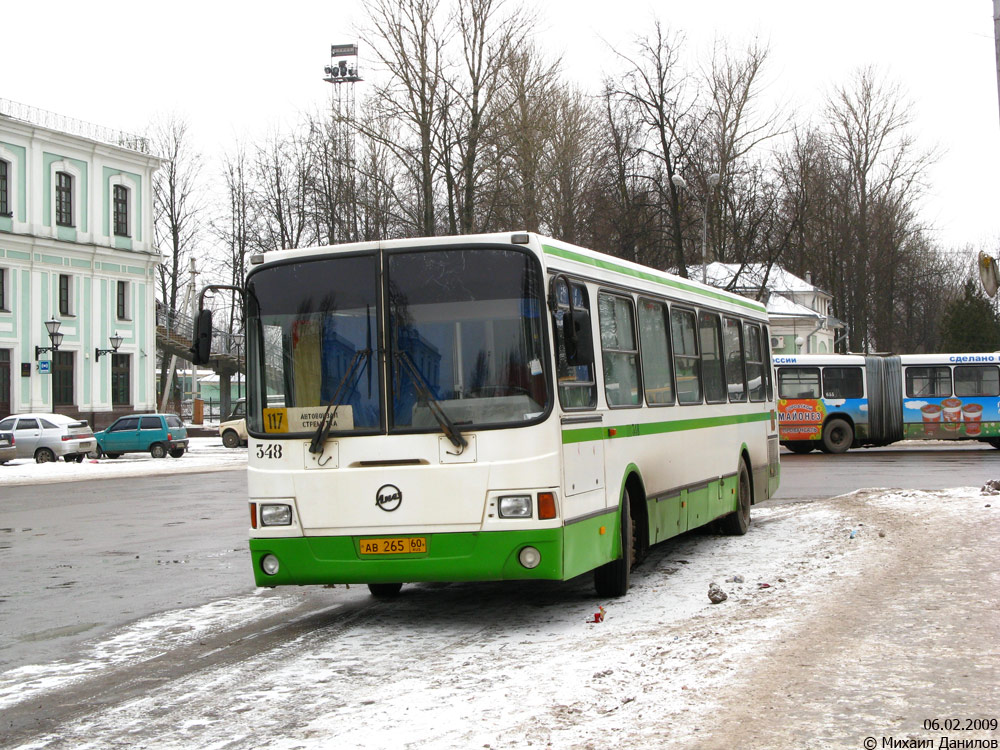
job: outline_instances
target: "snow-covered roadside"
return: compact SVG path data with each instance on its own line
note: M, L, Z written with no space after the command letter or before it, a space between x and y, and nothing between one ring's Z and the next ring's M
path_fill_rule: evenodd
M1000 536L994 499L967 488L940 492L865 491L833 500L756 508L750 534L740 539L695 533L659 546L635 574L632 592L617 601L595 600L588 578L567 583L426 585L406 586L397 601L365 605L367 592L356 588L325 590L321 606L351 605L351 616L342 619L335 608L301 629L260 634L258 655L228 659L213 652L197 655L207 668L157 687L153 693L100 710L22 748L187 747L266 748L516 748L687 747L713 732L725 688L767 663L783 643L807 636L810 618L905 552L904 531L949 519L958 524L976 524L984 544ZM294 591L265 592L213 604L211 608L168 613L125 628L76 664L37 665L0 675L4 708L43 699L60 686L94 678L126 660L141 665L202 637L206 619L217 629L302 603L305 594ZM860 746L847 736L858 726L833 726L837 747ZM719 605L710 604L706 591L714 581L730 595ZM603 622L593 622L600 605L607 611Z
M0 485L9 485L85 481L91 479L99 479L200 472L211 470L219 471L246 468L247 452L245 448L228 449L223 446L220 437L194 437L189 439L189 450L179 459L170 458L154 459L147 453L128 453L116 459L88 459L81 463L67 463L61 460L38 465L31 459L17 459L0 466Z

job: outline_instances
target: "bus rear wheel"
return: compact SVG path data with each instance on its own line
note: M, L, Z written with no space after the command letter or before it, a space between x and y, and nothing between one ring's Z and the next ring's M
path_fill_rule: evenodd
M400 592L402 587L402 583L369 583L368 587L372 596L379 599L394 599Z
M627 489L622 499L621 520L621 545L622 553L620 557L595 569L594 574L595 592L602 597L620 597L627 593L630 586L630 572L635 559L635 547L634 528L630 506L630 497Z
M720 526L723 533L729 535L745 535L750 525L750 518L752 499L752 485L749 472L745 460L741 458L738 475L737 486L738 505L736 511L721 519Z
M830 453L837 454L846 452L852 445L854 440L854 433L850 424L842 419L832 419L826 423L823 429L822 440L822 448L825 452Z

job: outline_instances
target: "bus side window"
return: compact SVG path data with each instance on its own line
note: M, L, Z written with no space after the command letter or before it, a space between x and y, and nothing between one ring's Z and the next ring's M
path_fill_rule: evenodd
M639 299L639 336L642 349L641 362L646 401L649 406L674 405L673 371L668 332L669 328L668 310L666 304L654 300Z
M639 376L638 346L636 341L632 298L601 293L598 300L604 377L606 398L609 406L637 406L641 404Z
M670 313L676 377L677 397L679 404L696 404L702 402L700 360L697 343L698 335L694 311L674 307Z
M995 397L1000 396L1000 370L994 365L960 365L955 367L954 376L955 395L959 397Z
M572 295L572 309L581 310L589 310L589 299L586 287L580 284L568 283L564 277L558 276L552 280L554 294L553 325L555 343L556 369L560 402L564 408L594 408L597 402L597 394L593 359L589 363L569 365L567 356L566 335L566 326L570 325L571 317L570 295Z
M720 403L726 401L726 377L723 365L720 319L717 314L699 311L699 326L702 362L702 369L705 392L705 399L707 403Z
M773 356L771 348L771 340L768 326L764 325L762 329L763 333L764 361L764 369L766 385L766 400L770 402L774 400L774 381Z
M747 400L747 395L744 348L743 344L742 325L740 320L726 317L724 321L723 337L725 354L727 387L730 401L735 402L742 402Z
M951 375L951 368L947 366L910 366L905 369L906 395L911 398L918 397L948 397L952 396Z
M821 397L820 384L820 373L819 368L809 367L781 367L778 371L778 396L782 399L817 399Z
M767 374L764 361L764 350L762 346L760 330L758 325L750 323L744 323L746 354L746 368L750 401L755 402L765 401L767 387L766 380Z
M863 384L862 369L858 367L824 367L823 372L823 390L824 398L832 399L863 398Z

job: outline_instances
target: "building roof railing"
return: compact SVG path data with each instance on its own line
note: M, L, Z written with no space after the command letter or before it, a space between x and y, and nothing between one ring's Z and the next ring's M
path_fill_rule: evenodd
M54 130L68 133L145 154L152 154L148 138L128 133L9 100L0 98L0 115Z

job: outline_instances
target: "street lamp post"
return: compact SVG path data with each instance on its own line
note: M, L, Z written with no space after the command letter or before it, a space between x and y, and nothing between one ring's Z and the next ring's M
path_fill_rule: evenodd
M46 327L51 346L47 347L35 346L35 355L36 361L40 360L41 352L57 351L63 340L64 334L58 332L62 322L53 318L45 322Z
M244 340L244 334L232 334L232 341L236 348L236 359L237 395L237 399L242 398L241 367L241 347Z
M115 335L109 337L111 349L105 349L95 348L95 361L99 360L102 355L107 354L115 354L123 343L123 338L116 330Z
M59 332L61 322L53 317L45 323L51 346L46 347L35 345L35 357L36 363L40 361L42 353L49 352L57 352L64 338L64 334ZM55 387L54 383L52 387L53 393L53 411L55 407L54 402L54 391ZM41 365L38 366L41 372Z
M703 283L707 284L707 217L708 205L710 196L707 193L701 200L703 208L702 235L702 279ZM697 199L700 197L691 190L683 176L676 174L671 179L672 183L680 189L688 191ZM709 191L715 188L720 182L720 173L711 173L707 179L707 184Z

